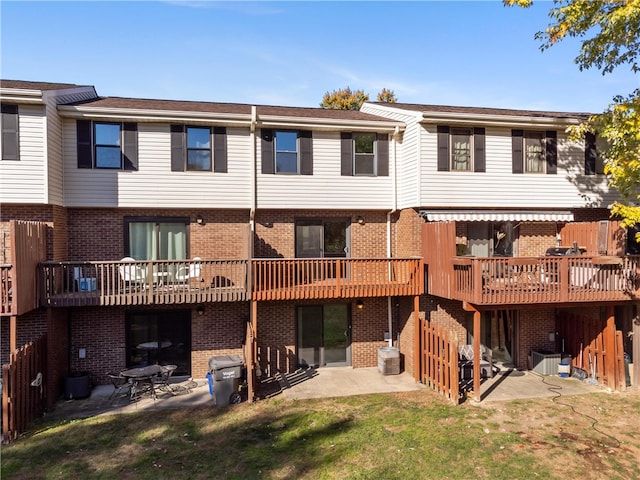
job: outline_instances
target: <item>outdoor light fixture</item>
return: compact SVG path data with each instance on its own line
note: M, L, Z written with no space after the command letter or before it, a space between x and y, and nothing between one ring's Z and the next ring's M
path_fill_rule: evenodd
M363 216L358 216L356 220L359 225L363 225L365 224L365 220Z
M364 305L362 300L357 300L356 304L356 308L359 309L363 309Z
M196 218L196 223L200 225L202 225L204 224L204 220L202 216L198 214Z
M197 312L199 316L201 316L203 315L205 311L204 306L201 305L197 307Z

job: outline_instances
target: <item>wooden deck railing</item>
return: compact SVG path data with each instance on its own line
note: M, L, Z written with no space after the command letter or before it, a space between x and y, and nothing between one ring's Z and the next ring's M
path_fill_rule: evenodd
M248 287L248 260L181 260L169 261L44 262L40 264L41 304L45 306L134 305L167 304L249 300ZM416 295L423 293L422 265L420 259L405 259L388 258L380 259L252 259L253 269L252 300L310 299Z
M94 262L47 262L39 264L40 274L41 306L130 305L175 304L211 302L240 301L248 300L248 260L178 260L176 261L138 261L128 262L116 261Z
M12 265L0 265L0 315L14 315L12 287Z
M377 259L333 258L317 258L313 259L253 259L253 275L252 296L253 300L275 300L341 298L417 295L423 293L422 263L420 259L392 258Z
M450 274L451 289L453 298L480 305L585 302L637 300L640 295L640 257L635 256L619 257L585 256L569 256L561 257L546 256L542 257L502 258L453 257L453 270Z

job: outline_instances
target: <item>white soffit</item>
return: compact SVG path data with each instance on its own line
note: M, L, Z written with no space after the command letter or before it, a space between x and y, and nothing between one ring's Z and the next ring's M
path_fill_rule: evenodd
M420 216L430 221L530 221L563 222L570 222L574 220L573 213L566 211L521 211L489 210L420 210Z

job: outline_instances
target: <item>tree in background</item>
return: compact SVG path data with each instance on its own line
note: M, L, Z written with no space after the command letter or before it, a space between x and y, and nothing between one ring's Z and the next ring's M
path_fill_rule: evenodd
M359 110L364 102L369 100L369 95L362 90L352 91L349 86L340 90L334 90L332 93L326 92L320 105L320 107L327 109L354 110ZM378 102L395 103L397 100L393 91L385 88L377 94Z
M385 88L384 88L378 93L377 98L378 102L389 103L396 103L397 99L394 92Z
M584 38L578 55L574 60L580 70L594 68L600 70L603 75L613 72L618 66L627 65L636 75L640 70L638 59L640 52L640 0L554 0L554 5L549 14L552 21L545 31L536 33L536 38L542 41L541 49L546 50L567 37ZM582 139L587 132L594 133L606 141L607 148L598 154L602 156L610 185L621 193L622 200L611 205L611 214L621 216L623 225L632 226L640 222L640 167L640 88L631 92L618 95L603 113L592 116L580 125L570 130L572 139ZM503 0L505 5L529 7L534 0Z

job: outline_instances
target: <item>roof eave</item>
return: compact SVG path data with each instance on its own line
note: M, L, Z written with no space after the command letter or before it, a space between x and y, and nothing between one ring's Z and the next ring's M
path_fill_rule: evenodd
M423 112L420 123L426 123L433 124L439 122L445 121L451 124L461 124L478 123L483 125L498 126L507 126L514 127L519 126L560 127L580 124L584 120L574 117L555 117L516 115L498 115L471 113L433 112Z
M42 104L44 103L43 96L43 92L40 90L27 89L5 88L0 88L0 100L21 103Z

